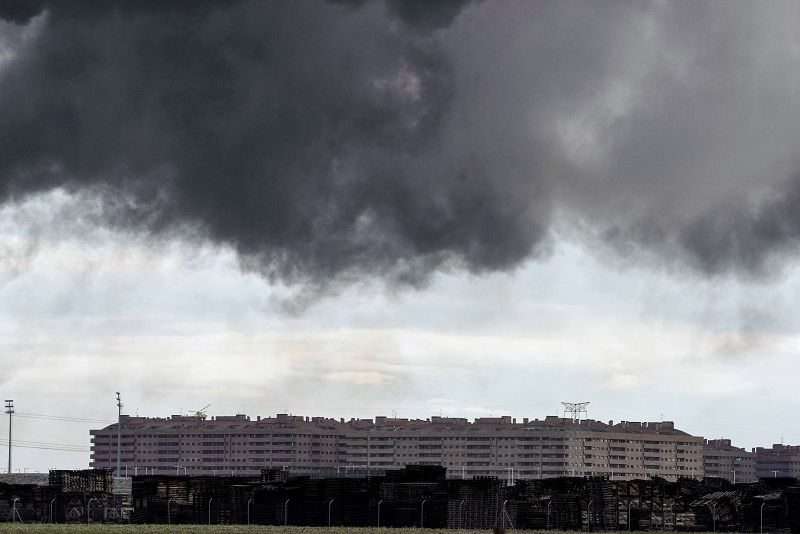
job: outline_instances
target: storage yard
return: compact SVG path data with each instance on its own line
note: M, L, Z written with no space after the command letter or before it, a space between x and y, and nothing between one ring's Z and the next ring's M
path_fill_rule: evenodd
M756 483L735 484L716 478L670 482L660 479L613 481L600 477L566 477L537 480L517 480L514 485L494 478L479 478L472 480L447 479L445 469L437 466L411 466L374 477L313 479L275 470L263 470L260 477L201 477L157 475L133 477L131 495L115 495L110 470L52 471L47 485L0 484L0 519L25 523L89 523L257 525L320 527L380 527L440 529L488 529L500 527L536 530L651 530L757 532L800 532L800 486L792 478L768 478Z

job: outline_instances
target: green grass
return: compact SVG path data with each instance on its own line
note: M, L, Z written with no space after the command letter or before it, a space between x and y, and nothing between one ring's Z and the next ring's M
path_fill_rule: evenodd
M435 532L443 534L474 534L478 532L491 532L491 529L469 530L402 528L350 527L325 527L218 525L104 525L100 524L88 525L71 524L67 525L35 524L17 524L1 523L0 529L3 533L16 534L50 533L57 534L99 534L103 533L120 534L141 534L145 533L164 534L340 534L348 533L359 534L431 534ZM535 534L554 534L559 531L524 531ZM692 533L696 534L711 534L709 533ZM506 531L511 533L512 529Z
M32 534L36 533L71 534L98 534L102 533L121 534L141 534L145 533L164 534L320 534L431 534L435 532L451 534L474 534L478 532L491 532L492 529L474 530L400 528L354 527L251 526L243 525L108 525L96 524L92 525L70 524L66 525L56 524L17 524L1 523L0 530L5 534ZM534 533L538 531L525 531ZM554 534L553 530L548 534Z
M103 533L120 534L141 534L145 533L164 534L343 534L430 534L434 533L461 534L491 533L492 529L465 530L445 529L355 527L325 527L221 525L110 525L96 524L92 525L70 524L66 525L58 524L18 524L0 523L0 531L4 534L31 534L35 533L72 534L99 534ZM556 534L560 531L523 531L534 534ZM509 534L513 529L508 529Z

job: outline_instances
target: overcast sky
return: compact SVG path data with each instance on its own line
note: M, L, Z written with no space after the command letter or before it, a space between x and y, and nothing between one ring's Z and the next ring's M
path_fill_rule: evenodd
M16 437L30 445L50 443L88 447L88 429L103 424L22 417L29 414L114 421L115 391L122 392L125 413L162 417L212 405L209 414L271 415L280 412L350 418L397 414L402 417L507 415L536 418L560 412L560 401L591 401L589 417L605 420L673 420L682 430L748 447L798 442L796 376L800 376L798 238L800 234L800 7L777 1L766 11L753 2L385 2L34 2L0 6L0 391L17 404ZM89 453L20 447L14 468L86 467Z

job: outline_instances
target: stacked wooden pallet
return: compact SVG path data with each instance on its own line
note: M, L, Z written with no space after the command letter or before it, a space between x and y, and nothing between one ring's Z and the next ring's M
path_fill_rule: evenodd
M51 470L49 473L49 485L62 488L63 492L105 493L113 493L113 478L111 470L107 469L92 469L90 470Z
M582 507L585 511L583 515L583 519L589 530L605 530L614 526L616 519L616 511L614 492L612 485L606 477L589 477L585 480L582 503Z
M690 507L695 516L696 526L703 527L706 531L721 529L719 530L738 529L740 521L740 516L741 502L739 493L736 491L716 491L705 495L693 502Z
M445 510L445 523L448 528L481 529L493 528L502 524L502 504L508 497L507 488L504 481L499 481L493 477L482 477L470 481L458 480L452 480L447 483L449 501Z
M42 487L31 484L12 484L0 483L0 521L36 521L40 520L43 497Z
M800 532L800 487L789 487L784 489L783 494L785 500L786 520L787 525L791 530L791 532Z

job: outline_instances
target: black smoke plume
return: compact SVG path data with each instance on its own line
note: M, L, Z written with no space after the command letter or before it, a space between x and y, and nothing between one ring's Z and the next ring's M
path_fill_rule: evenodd
M760 272L766 260L798 241L796 183L776 184L796 130L783 118L797 111L797 97L775 74L797 72L795 59L760 43L789 17L754 16L747 6L548 2L512 5L458 1L215 2L210 0L29 2L0 0L5 27L28 25L37 31L0 66L0 192L3 201L57 188L95 191L106 209L105 224L158 237L175 233L233 248L246 266L274 280L318 286L375 275L416 285L437 269L458 268L477 273L510 269L546 250L554 220L585 228L606 241L668 252L707 272Z
M246 265L283 280L321 282L341 276L392 273L415 282L444 262L457 261L474 270L504 268L527 256L539 238L539 231L524 227L522 208L485 184L489 177L433 162L454 90L450 68L431 31L443 27L457 15L460 2L345 5L297 2L55 2L45 7L42 33L3 71L0 92L0 186L5 199L57 187L96 188L109 198L110 221L156 234L184 227L209 240L234 247ZM32 4L4 4L1 14L13 22L25 22L38 13Z

